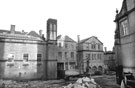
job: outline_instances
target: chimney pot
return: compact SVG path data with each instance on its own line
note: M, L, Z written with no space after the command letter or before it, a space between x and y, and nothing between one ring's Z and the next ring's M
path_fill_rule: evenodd
M106 53L107 51L107 47L104 47L105 51Z
M22 30L22 33L24 33L24 30Z
M39 35L42 36L42 30L39 30Z
M11 25L10 31L12 35L13 34L15 33L15 25Z

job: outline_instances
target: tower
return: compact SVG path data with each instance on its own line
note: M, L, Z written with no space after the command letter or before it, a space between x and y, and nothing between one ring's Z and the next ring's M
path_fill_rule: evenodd
M50 41L56 41L57 40L56 36L57 38L57 20L53 19L48 19L47 24L47 40Z
M46 53L46 63L47 61L46 66L46 78L50 80L51 79L56 79L57 77L57 20L55 19L48 19L47 22L47 38Z

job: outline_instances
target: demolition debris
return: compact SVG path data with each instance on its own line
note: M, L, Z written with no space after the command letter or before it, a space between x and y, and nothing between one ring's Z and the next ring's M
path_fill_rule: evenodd
M94 80L93 78L83 77L84 78L80 78L74 83L70 83L69 85L61 87L64 88L101 88Z

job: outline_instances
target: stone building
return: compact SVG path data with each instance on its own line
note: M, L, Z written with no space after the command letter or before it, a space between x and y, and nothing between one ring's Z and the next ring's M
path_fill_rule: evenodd
M124 77L122 76L125 76L125 73L130 73L134 74L135 62L135 0L123 0L122 6L120 11L116 10L116 16L114 21L116 24L115 36L115 40L114 45L115 45L114 50L115 50L116 66L116 78L117 78L116 80L118 84L120 84ZM129 80L131 79L126 79Z
M23 31L22 32L16 31L15 30L15 25L11 25L11 27L10 31L6 30L0 30L0 78L5 79L13 79L17 80L28 79L56 79L57 77L57 62L56 58L57 53L55 51L57 50L54 48L58 47L56 45L57 27L57 20L52 19L48 19L47 24L47 41L45 41L45 39L42 34L42 31L40 30L38 35L35 31L32 31L28 33ZM52 24L56 26L51 26Z
M82 71L80 72L87 72L92 74L96 72L97 71L103 72L104 68L104 55L103 48L103 44L97 37L93 36L91 37L90 37L80 41L78 45L78 61L79 61L78 63L81 68Z
M104 58L105 70L110 71L115 71L116 66L115 53L112 51L105 51L104 54Z
M61 35L59 36L58 37L57 43L59 44L57 44L58 48L58 58L57 56L58 64L58 69L61 70L66 70L75 69L75 67L77 64L76 60L77 62L76 58L77 59L76 57L77 53L76 54L77 43L72 39L68 36L66 36L62 37Z

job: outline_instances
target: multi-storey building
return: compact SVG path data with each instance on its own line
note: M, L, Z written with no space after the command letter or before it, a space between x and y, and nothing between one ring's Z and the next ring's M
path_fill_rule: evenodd
M21 32L15 31L15 25L11 25L11 27L10 31L6 30L0 30L0 78L7 79L42 79L40 78L47 79L56 79L57 77L57 62L56 58L57 56L56 49L57 45L56 47L57 26L57 21L53 19L49 19L47 22L47 41L45 41L45 39L43 36L41 30L39 34L35 33L37 32L32 31L28 33L23 31Z
M78 55L79 67L81 67L82 72L88 72L92 74L96 72L97 71L103 72L104 68L104 55L103 48L103 44L97 37L93 36L91 37L90 37L80 41L78 45Z
M75 67L77 64L76 60L77 58L76 59L77 52L76 54L77 43L72 39L68 36L64 36L63 38L60 34L57 39L59 39L57 41L58 51L58 55L57 59L58 63L58 70L66 70L75 69Z
M44 60L46 56L45 57L45 52L46 46L45 48L45 43L41 36L35 33L37 32L32 31L29 33L23 32L19 32L15 31L15 25L11 25L11 29L10 31L4 30L0 30L0 50L1 48L0 57L0 68L1 66L0 71L0 77L3 78L13 78L18 79L16 78L21 78L26 79L24 78L32 79L30 78L36 79L34 78L39 78L43 77L45 67L44 66L43 60Z
M105 70L107 71L111 70L109 71L115 71L116 66L115 53L112 51L105 51L104 54L104 58Z
M135 88L135 79L134 81L135 75L134 76L135 72L135 0L123 0L122 6L120 11L117 10L116 12L116 16L114 22L116 23L115 38L115 48L114 46L115 50L116 66L116 80L119 85L120 83L124 81L126 87L133 88Z

